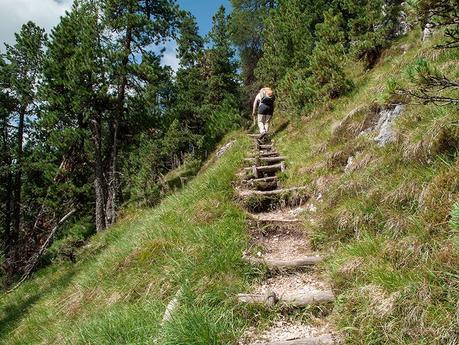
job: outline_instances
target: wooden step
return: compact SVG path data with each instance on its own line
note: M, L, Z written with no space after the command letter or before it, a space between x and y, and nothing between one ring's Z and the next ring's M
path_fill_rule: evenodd
M304 187L295 187L283 189L277 189L269 191L246 190L240 191L239 194L241 197L260 196L272 196L281 195L293 192L304 191L307 187L302 186Z
M269 306L280 304L297 308L301 308L309 306L328 303L334 300L334 296L333 292L324 290L325 291L313 291L306 293L299 293L283 294L282 296L278 296L273 292L265 294L237 294L238 302L252 304L259 304Z
M267 164L278 163L283 161L287 158L286 157L280 156L272 156L268 157L250 157L244 158L244 161L252 163L256 162L260 161L259 162Z
M285 171L285 164L286 163L282 162L281 163L264 166L254 166L245 168L243 169L247 172L252 172L253 176L257 179L259 178L260 174L265 173L274 173L280 171L282 172Z
M311 256L307 256L291 260L284 260L270 259L256 258L248 256L244 256L243 259L249 263L255 265L263 265L267 266L271 270L275 270L275 269L279 270L292 269L306 267L318 264L322 261L321 257L317 255L313 255Z
M290 218L284 217L281 215L279 215L275 217L271 216L267 216L249 213L248 212L248 217L253 220L257 222L279 223L300 223L301 219L294 217L296 218Z
M250 184L263 183L274 182L278 180L277 176L270 176L268 177L261 178L248 180L246 181L250 183Z
M273 342L265 343L265 345L331 345L335 344L335 343L332 336L328 334L313 337L315 336L296 339L281 341L277 341Z
M266 157L275 156L279 156L279 153L276 151L264 151L262 150L258 152L258 157Z
M258 147L261 150L272 150L273 148L273 144L259 144Z
M271 151L259 150L261 151L253 152L255 153L248 158L251 158L265 157L280 156L278 151Z
M250 133L249 132L248 137L258 139L260 136L260 134L254 133Z
M286 157L282 156L276 156L272 157L262 157L258 158L261 162L266 163L276 163L280 162L285 161Z

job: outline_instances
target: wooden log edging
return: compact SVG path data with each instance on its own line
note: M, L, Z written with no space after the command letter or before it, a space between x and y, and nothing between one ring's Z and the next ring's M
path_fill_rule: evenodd
M283 171L285 170L285 166L284 162L280 162L282 163L263 166L257 166L255 165L251 167L247 167L243 169L248 172L253 172L253 173L258 179L258 173L273 173L279 171Z
M311 266L319 263L324 259L317 255L310 255L312 256L307 256L300 258L290 260L270 259L260 258L256 258L248 256L244 256L243 259L249 263L255 265L264 265L271 269L292 269Z
M309 306L328 303L334 300L334 294L330 291L314 291L307 293L299 293L283 294L282 296L278 296L274 293L264 294L238 294L237 297L239 302L251 304L261 304L270 307L274 305L279 304L296 308L301 308Z
M334 344L334 342L333 337L329 334L324 334L326 335L315 336L289 340L266 343L266 345L329 345Z
M273 149L273 145L271 144L259 144L258 147L258 149L263 150L271 150Z
M285 194L293 192L297 192L306 190L308 188L306 187L294 187L290 188L282 189L277 189L268 191L248 190L244 190L239 192L240 197L261 196L273 196Z
M246 180L246 182L252 184L268 182L273 182L278 180L277 176L269 176L267 177L255 179Z

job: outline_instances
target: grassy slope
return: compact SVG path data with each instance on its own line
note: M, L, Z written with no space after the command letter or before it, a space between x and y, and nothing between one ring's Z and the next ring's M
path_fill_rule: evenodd
M170 196L157 208L132 212L111 229L94 237L78 256L78 264L60 263L39 272L33 279L0 300L0 339L3 344L151 344L156 337L160 344L210 344L234 342L245 323L240 314L234 314L231 296L245 287L250 274L240 262L241 252L246 246L244 215L232 201L233 192L231 182L247 148L247 143L240 135L236 145L217 162L211 164L182 191ZM167 303L180 287L184 290L179 316L161 329L159 325Z
M459 236L448 224L447 219L453 203L459 199L459 108L411 104L396 122L397 142L380 149L370 138L351 135L352 131L362 125L375 108L400 101L389 93L388 80L407 86L406 70L417 58L424 57L431 61L441 70L457 79L459 75L459 51L440 51L430 48L433 42L422 46L416 34L412 33L385 52L381 61L372 71L366 72L355 66L351 67L357 87L352 94L332 102L308 117L291 124L276 137L278 149L288 157L289 164L284 184L289 185L308 184L315 196L323 195L322 201L313 201L317 209L309 226L313 231L314 242L317 247L333 252L325 266L334 281L339 297L332 316L350 344L459 344L459 329L457 318L459 291ZM361 105L364 110L340 127L335 127L348 113ZM343 172L349 156L355 156L353 170Z
M314 196L323 195L322 201L313 201L318 210L312 214L314 222L306 225L312 230L314 245L332 254L323 267L332 277L339 297L331 316L351 344L453 344L458 338L456 313L459 294L459 235L447 225L447 216L459 193L459 164L457 160L457 146L459 141L457 108L410 105L397 122L398 142L379 149L369 138L349 136L353 128L357 128L373 108L397 101L388 91L388 79L406 85L405 70L418 56L434 59L437 66L458 77L457 53L439 52L414 42L420 41L412 34L387 51L378 66L368 73L353 65L352 72L357 87L351 95L339 99L301 120L294 121L275 138L278 149L288 157L288 172L283 176L285 185L308 184ZM131 212L116 227L96 237L81 251L77 265L61 263L41 271L29 282L0 301L0 336L3 344L150 344L157 338L159 344L232 344L248 322L245 317L252 314L233 306L232 294L247 289L248 280L256 275L239 262L247 241L243 214L233 203L230 183L249 145L239 134L237 145L216 164L211 164L182 191L167 198L158 208ZM179 316L162 329L159 324L166 305L180 287L184 290ZM333 136L331 129L357 106L364 106L364 110L346 123ZM256 310L262 327L276 314ZM343 173L348 155L356 155L353 171ZM292 317L308 320L310 310ZM407 43L411 46L405 54L401 48Z

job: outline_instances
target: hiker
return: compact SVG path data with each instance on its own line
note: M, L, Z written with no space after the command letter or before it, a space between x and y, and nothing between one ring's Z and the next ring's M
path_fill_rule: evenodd
M259 92L256 97L253 104L253 108L252 115L255 121L255 116L257 113L257 121L261 137L264 137L268 132L269 128L269 124L271 120L273 114L274 108L274 97L272 89L268 87L263 87Z

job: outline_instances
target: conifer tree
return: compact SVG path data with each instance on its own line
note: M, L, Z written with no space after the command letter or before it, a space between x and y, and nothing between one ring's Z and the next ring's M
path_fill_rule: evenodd
M275 9L271 10L268 18L266 19L263 34L263 56L258 62L255 74L261 83L277 87L281 81L290 69L300 71L309 66L308 58L312 51L314 44L314 26L322 20L323 1L279 0L279 4Z
M150 83L156 81L158 63L158 57L149 47L154 44L159 44L172 35L176 27L177 9L173 1L169 0L156 1L142 0L104 0L104 17L107 28L116 38L111 44L112 69L111 74L112 84L116 91L115 109L112 113L110 123L111 141L109 145L109 168L107 180L108 182L106 208L105 212L107 226L115 223L118 197L118 193L120 186L118 164L119 144L124 141L123 134L119 129L127 120L125 116L129 113L127 109L131 106L129 94L131 90L137 93L143 93Z
M224 5L221 6L213 17L213 26L209 34L209 38L211 46L206 52L206 61L208 65L208 77L207 81L208 85L207 100L207 104L219 105L225 98L238 95L237 77L236 70L237 66L234 60L235 53L232 47L229 32L229 24Z
M262 55L263 34L264 22L268 15L270 10L276 6L277 1L273 0L231 0L233 10L231 14L230 23L231 39L238 48L239 52L241 67L241 77L244 83L247 101L250 103L250 99L257 90L258 86L256 80L254 71L258 62Z
M348 24L351 52L359 59L365 61L367 67L370 68L376 63L383 49L387 47L391 39L395 37L396 31L399 25L400 13L402 4L402 0L366 0L357 2L350 0L338 0L336 5L340 7L345 14L345 19Z
M0 222L2 225L2 236L1 240L2 245L1 250L6 257L12 256L9 252L12 244L11 238L14 233L11 228L12 214L13 175L13 171L12 167L13 161L13 153L11 149L14 145L13 139L13 135L10 122L16 103L10 92L10 79L8 67L0 56L0 129L1 133L0 142L0 205L1 209L0 216Z
M324 12L324 21L316 26L316 43L311 55L310 61L311 81L313 87L319 96L327 96L331 98L336 98L348 91L352 86L351 81L346 78L342 65L346 56L344 48L345 39L344 28L344 22L341 13L335 14L331 9Z
M8 269L14 269L15 263L18 259L14 257L20 234L24 214L23 209L23 196L24 168L27 157L24 152L25 140L30 134L30 127L28 118L37 113L37 92L38 84L41 78L41 68L44 56L44 44L46 40L45 30L30 22L23 25L19 33L15 34L16 42L13 46L6 44L6 50L4 57L6 64L2 63L3 74L2 78L8 89L8 93L13 100L15 106L7 110L11 111L9 121L15 123L14 132L10 132L14 127L9 127L8 123L4 123L4 141L7 142L9 136L14 136L13 148L7 155L7 160L15 163L10 165L12 169L12 188L6 193L11 193L11 229L5 232L4 240L7 245L6 255ZM5 113L6 122L8 117Z
M45 81L43 89L43 97L47 100L42 121L45 128L49 128L51 134L48 139L50 145L55 146L59 153L58 160L71 154L73 162L78 165L86 158L92 162L93 173L86 177L86 184L94 177L95 211L96 230L100 231L106 228L105 206L106 202L106 189L104 153L104 125L112 102L108 94L109 85L106 77L109 69L104 64L106 54L102 46L102 34L103 28L99 20L100 10L97 4L92 1L79 1L74 4L71 12L61 19L61 23L52 31L52 41L49 46L47 63L45 67ZM64 134L60 131L65 128Z
M185 13L179 27L179 36L177 40L178 47L177 54L179 61L179 67L176 77L176 97L173 109L174 117L183 123L184 127L190 128L196 134L203 134L203 118L201 117L200 108L204 100L206 90L206 86L201 75L202 68L201 64L204 44L204 39L198 35L198 28L195 19L189 13Z
M221 6L213 17L213 26L208 36L210 43L210 47L205 51L202 64L203 68L203 73L206 84L206 96L204 100L204 105L201 110L205 117L205 122L207 137L205 142L209 149L224 133L238 126L240 122L239 107L240 109L240 89L237 77L237 65L234 59L234 50L232 46L229 31L229 20L224 7L225 6Z

